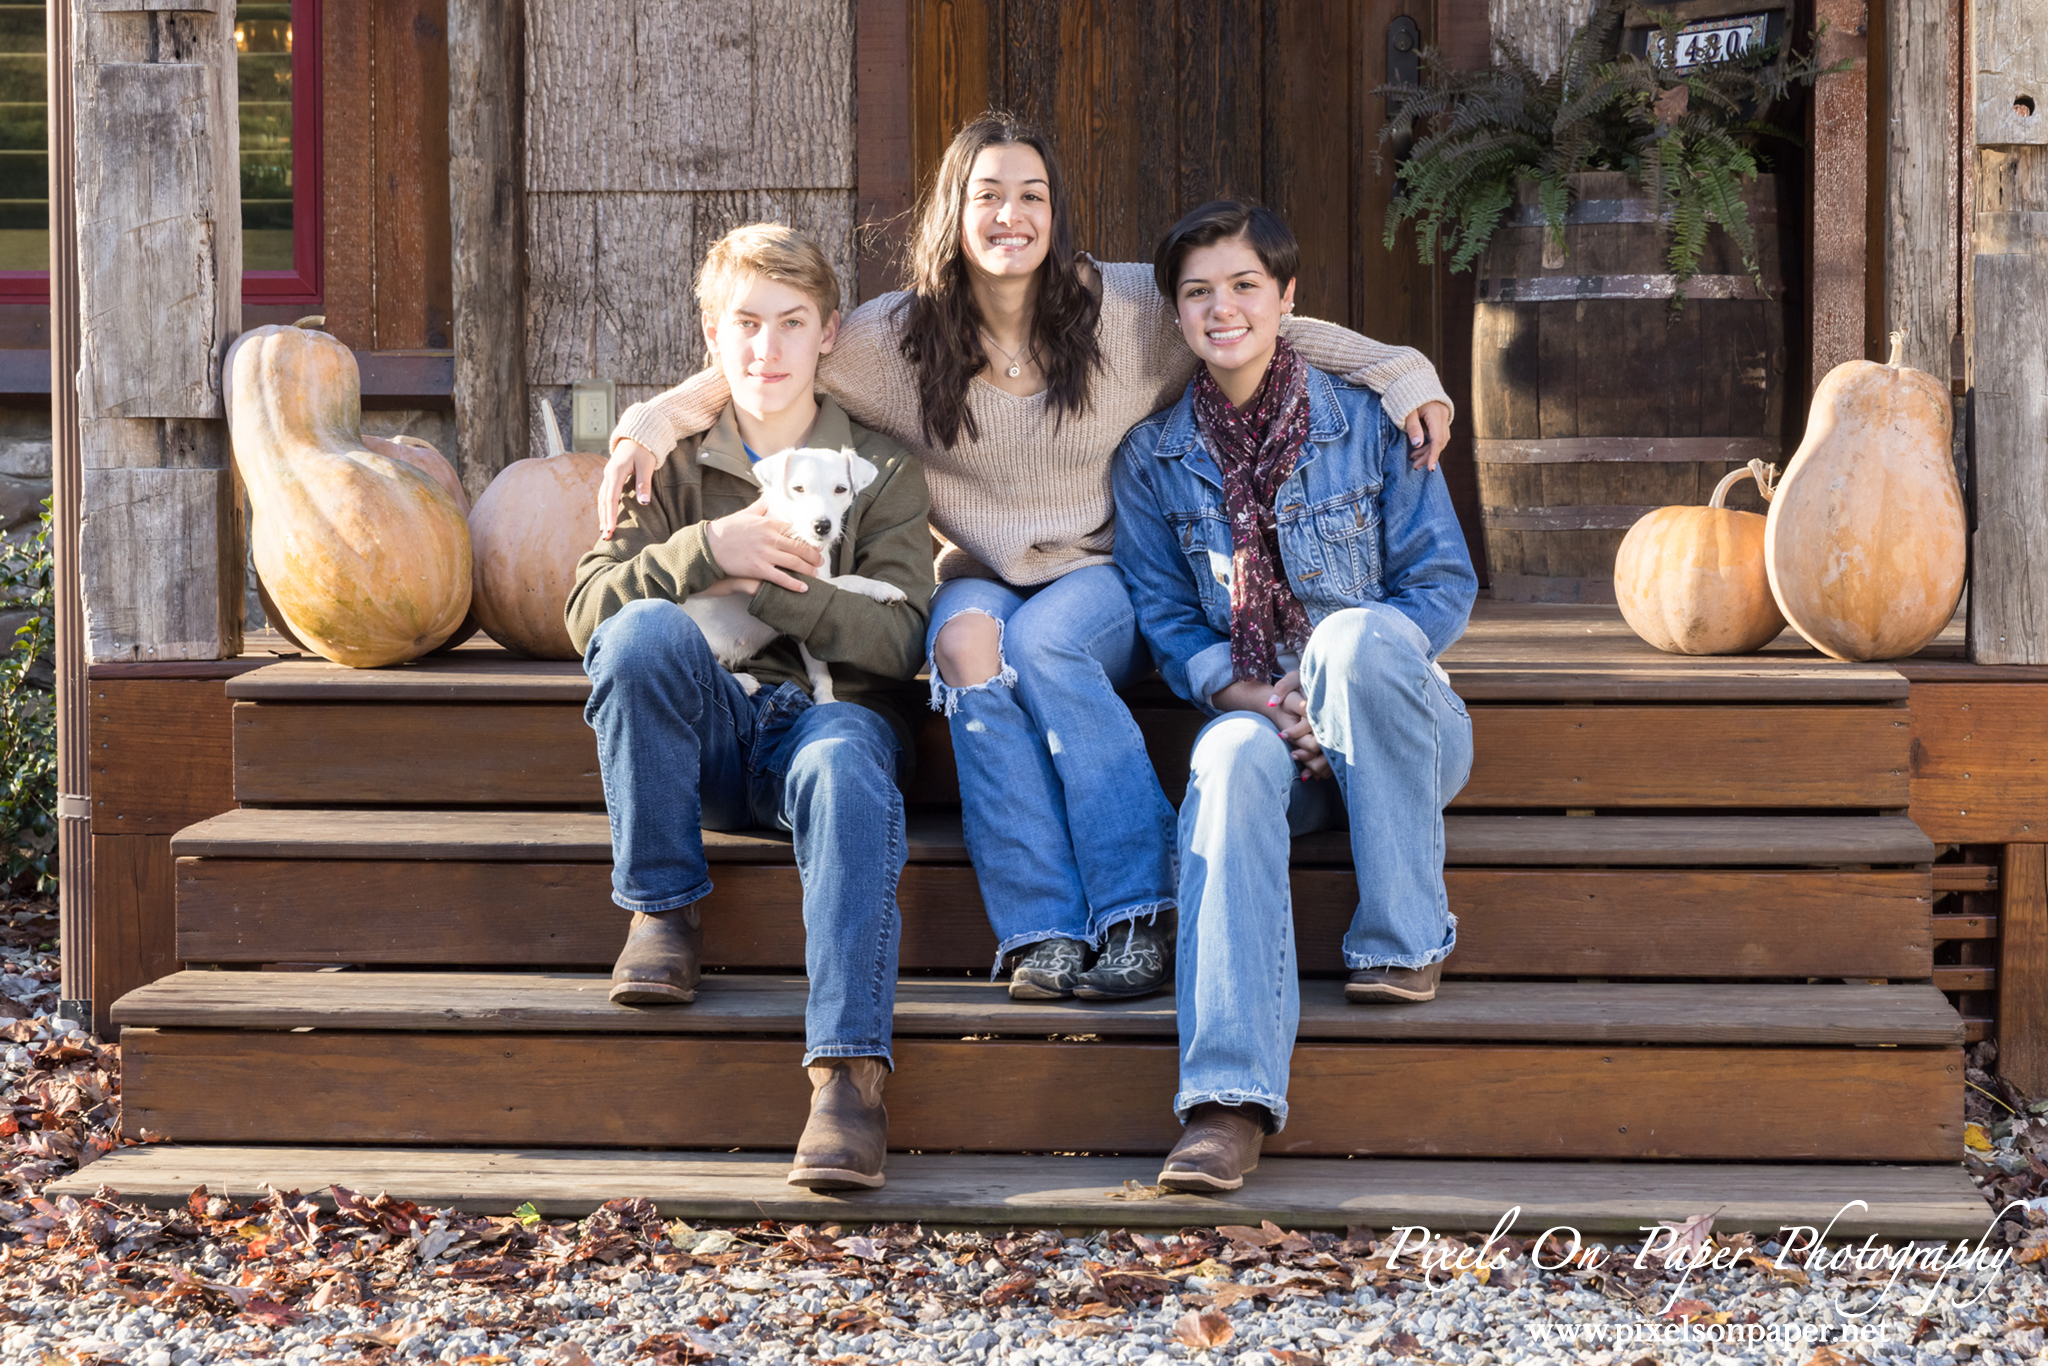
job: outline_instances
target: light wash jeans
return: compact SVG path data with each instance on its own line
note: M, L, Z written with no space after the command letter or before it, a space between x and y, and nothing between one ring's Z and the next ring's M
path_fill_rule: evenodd
M931 667L933 705L947 714L959 777L966 842L998 944L996 971L1011 950L1058 936L1098 947L1111 925L1173 909L1173 809L1163 793L1138 726L1115 689L1151 668L1121 573L1109 564L1071 571L1046 585L1020 589L992 579L958 579L944 584L933 599L928 654L946 622L963 613L979 612L1001 623L1001 672L983 685L955 689Z
M1443 809L1469 778L1473 737L1466 709L1430 661L1423 633L1396 609L1376 604L1336 611L1314 628L1300 663L1309 717L1336 779L1303 781L1274 722L1262 714L1231 711L1210 722L1197 738L1179 824L1180 894L1176 987L1180 1056L1179 1118L1201 1102L1256 1103L1271 1112L1275 1132L1285 1124L1289 1066L1301 1013L1289 878L1290 837L1348 823L1360 900L1342 947L1348 968L1417 967L1446 958L1456 939L1443 878Z
M802 888L809 990L804 1065L822 1057L889 1057L900 929L896 890L907 852L903 797L897 783L901 744L883 716L851 702L817 706L794 681L750 697L716 659L697 625L673 601L640 599L625 606L594 632L583 661L593 687L584 715L596 733L614 854L613 901L630 911L659 912L687 906L713 890L701 831L773 827L791 831Z

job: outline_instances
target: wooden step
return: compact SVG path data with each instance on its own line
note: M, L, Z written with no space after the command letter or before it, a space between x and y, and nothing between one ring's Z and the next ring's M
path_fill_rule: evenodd
M150 1145L119 1150L50 1186L47 1194L87 1197L104 1182L128 1200L177 1209L197 1185L238 1200L261 1194L266 1186L323 1199L330 1184L478 1214L506 1215L528 1202L550 1219L581 1216L614 1198L651 1198L665 1218L750 1223L761 1219L846 1225L889 1222L1160 1229L1273 1221L1286 1229L1425 1226L1435 1232L1492 1231L1504 1213L1521 1211L1510 1230L1525 1237L1562 1224L1587 1235L1640 1236L1641 1228L1712 1212L1716 1231L1780 1236L1784 1226L1828 1227L1830 1246L1865 1239L1978 1239L1992 1213L1958 1163L1911 1167L1840 1164L1716 1164L1267 1159L1239 1192L1126 1200L1124 1182L1151 1183L1157 1163L1121 1158L898 1153L890 1158L882 1190L817 1195L786 1184L788 1152L724 1153Z
M1301 1039L1547 1041L1688 1044L1838 1044L1944 1048L1962 1043L1962 1022L1938 989L1927 984L1753 984L1697 985L1516 982L1447 982L1431 1004L1370 1009L1346 1004L1340 980L1303 981ZM802 1034L808 986L802 976L717 973L706 976L696 1002L686 1007L630 1007L610 1003L606 975L565 973L359 972L353 973L182 971L131 992L113 1006L113 1020L122 1026L270 1030L300 1029L485 1032L571 1031L616 1034ZM1172 993L1126 1002L1012 1002L1003 985L977 981L908 979L900 982L894 1029L899 1036L933 1035L1174 1037L1176 1028Z
M1451 816L1446 822L1449 897L1462 926L1448 972L1466 975L1694 977L1927 977L1932 969L1928 840L1905 818L1568 818ZM239 810L190 828L177 837L178 952L183 961L567 966L609 964L622 946L627 916L610 905L609 829L599 813ZM744 833L706 836L716 886L704 903L707 964L746 968L792 968L803 964L801 892L786 837ZM911 858L897 891L904 918L901 959L905 969L987 969L996 947L955 816L920 813L911 820ZM1305 971L1339 971L1339 944L1357 899L1342 832L1296 840L1293 880L1297 934ZM1702 868L1630 866L1657 862L1707 864Z
M1561 866L1852 867L1929 864L1936 853L1934 843L1904 815L1871 817L1489 816L1452 814L1446 817L1446 864L1454 866ZM609 827L602 811L246 808L187 826L171 842L175 857L460 860L565 862L610 860ZM957 813L913 811L909 821L909 858L914 862L964 862L967 854ZM714 862L794 862L789 836L782 832L705 832L707 858ZM1340 831L1295 839L1292 858L1296 865L1349 865L1348 837Z
M1961 1134L1960 1021L1932 988L1471 984L1423 1007L1346 1009L1333 982L1307 982L1304 1039L1294 1050L1290 1124L1268 1150L1298 1155L1929 1161L1953 1157ZM128 996L114 1007L124 1029L124 1131L186 1142L391 1142L533 1146L777 1147L801 1127L809 1092L799 1065L802 982L708 982L698 1005L657 1011L611 1007L598 977L187 973ZM1021 1008L985 984L908 982L890 1095L892 1144L914 1150L1160 1152L1171 1146L1178 1056L1164 1002ZM279 1086L283 1077L318 1078L318 1086Z
M1295 1048L1288 1128L1267 1145L1274 1154L1615 1159L1951 1161L1962 1143L1961 1049L1514 1044L1323 1043ZM801 1129L809 1100L798 1040L643 1034L302 1032L130 1028L123 1034L123 1132L179 1141L718 1148L783 1146ZM1166 1152L1179 1134L1168 1108L1177 1085L1177 1049L1173 1043L907 1039L897 1042L889 1098L892 1146L921 1151Z
M1472 808L1790 808L1903 809L1908 803L1910 720L1905 705L1581 706L1475 705L1473 774L1453 805ZM237 701L233 710L236 794L241 803L297 805L533 806L603 804L595 739L576 704L522 702L360 702ZM1190 708L1133 708L1163 785L1175 798L1185 787L1187 756L1205 718ZM921 734L913 799L930 802L957 799L947 733L936 717ZM237 688L269 672L259 669L230 683Z

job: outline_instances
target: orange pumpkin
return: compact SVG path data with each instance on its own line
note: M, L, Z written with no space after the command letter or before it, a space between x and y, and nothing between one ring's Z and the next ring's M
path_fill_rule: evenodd
M472 504L453 466L437 448L420 438L407 434L401 434L390 438L365 436L364 443L368 450L391 457L418 468L449 494L466 518Z
M1950 622L1963 591L1968 528L1951 454L1952 407L1945 383L1902 365L1903 333L1894 333L1889 364L1854 359L1833 369L1816 389L1804 438L1770 506L1765 539L1766 566L1776 601L1793 628L1821 652L1843 660L1891 659L1914 654Z
M1729 490L1742 478L1754 478L1769 499L1771 469L1759 459L1721 479L1705 507L1678 506L1656 509L1638 520L1624 539L1615 559L1614 582L1616 600L1627 623L1648 643L1667 652L1692 655L1751 653L1764 647L1784 629L1786 623L1773 598L1764 565L1765 516L1724 507Z
M563 619L577 563L595 542L591 514L607 460L600 454L568 451L554 456L517 460L500 472L472 509L469 520L474 553L473 596L477 618L490 637L512 651L539 659L579 659Z
M328 334L273 324L244 333L231 347L224 366L233 454L252 503L252 556L268 597L292 636L323 657L354 667L373 667L418 657L444 642L459 627L470 605L471 554L466 523L453 497L414 463L370 450L360 433L360 376L351 350Z

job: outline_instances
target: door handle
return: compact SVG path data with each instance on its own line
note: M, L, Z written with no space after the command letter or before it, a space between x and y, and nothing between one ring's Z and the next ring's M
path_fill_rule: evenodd
M1419 85L1422 38L1419 23L1409 15L1396 16L1389 24L1386 33L1385 68L1385 85ZM1413 137L1406 133L1398 133L1389 140L1392 154L1397 166L1409 156ZM1386 97L1386 116L1391 121L1399 112L1403 103L1391 94Z

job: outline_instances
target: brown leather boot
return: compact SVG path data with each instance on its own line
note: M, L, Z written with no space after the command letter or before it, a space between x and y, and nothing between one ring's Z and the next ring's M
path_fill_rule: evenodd
M809 1119L799 1141L788 1184L819 1190L881 1187L884 1183L883 1168L886 1152L887 1112L882 1100L882 1088L889 1071L887 1063L877 1056L824 1060L805 1069L813 1085Z
M694 905L654 914L634 912L629 937L613 969L609 1000L622 1004L691 1003L694 999L699 979L702 935L700 914Z
M1156 1183L1181 1193L1212 1194L1241 1188L1244 1174L1256 1169L1265 1133L1265 1110L1258 1106L1228 1106L1207 1102L1191 1110L1182 1135L1165 1162Z

